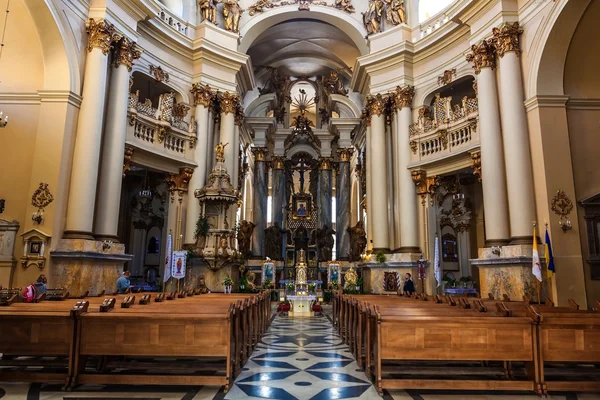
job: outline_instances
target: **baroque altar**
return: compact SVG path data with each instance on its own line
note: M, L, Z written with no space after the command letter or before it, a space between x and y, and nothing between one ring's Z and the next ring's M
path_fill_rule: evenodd
M309 283L307 280L307 265L305 259L305 250L302 249L298 251L298 262L295 267L296 271L296 278L294 282L294 290L291 294L287 294L286 298L292 305L289 315L292 316L313 316L312 306L316 300L315 293L311 294L309 290Z

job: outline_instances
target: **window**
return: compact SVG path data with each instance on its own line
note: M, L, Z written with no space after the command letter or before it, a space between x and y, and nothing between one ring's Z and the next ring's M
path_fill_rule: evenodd
M427 20L436 14L441 11L453 2L455 0L419 0L419 24Z

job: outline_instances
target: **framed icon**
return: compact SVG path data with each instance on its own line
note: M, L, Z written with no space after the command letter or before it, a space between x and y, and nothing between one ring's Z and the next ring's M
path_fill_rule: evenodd
M275 263L271 261L267 261L263 263L262 272L262 281L263 283L267 281L268 280L272 283L274 283L275 279L276 267Z
M294 219L305 219L303 218L309 219L311 218L312 202L312 198L310 194L304 193L298 193L293 196L292 207L293 207L292 214Z
M31 241L29 247L29 254L36 255L37 255L41 254L41 250L42 242L36 241Z
M340 280L340 274L341 266L339 263L335 262L329 262L328 265L328 282L330 283L334 281L338 282L339 284Z

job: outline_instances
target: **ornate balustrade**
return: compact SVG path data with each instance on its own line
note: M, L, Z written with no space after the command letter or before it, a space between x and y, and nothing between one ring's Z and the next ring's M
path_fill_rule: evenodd
M412 152L411 163L434 161L455 154L463 153L467 154L471 150L479 146L478 117L478 110L477 99L464 97L460 104L451 105L451 97L441 98L438 93L432 107L424 107L420 109L417 121L409 127L410 137L410 144Z

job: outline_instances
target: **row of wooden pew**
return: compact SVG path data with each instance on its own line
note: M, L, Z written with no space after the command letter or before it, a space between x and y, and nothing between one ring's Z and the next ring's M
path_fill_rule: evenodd
M257 295L243 294L215 294L195 295L191 292L164 294L131 294L58 301L43 301L36 303L11 302L0 309L0 381L63 383L66 390L81 384L139 384L206 385L225 386L226 392L269 326L271 314L270 290Z
M384 389L499 390L522 391L534 391L543 396L550 391L600 391L600 312L579 310L573 301L570 307L556 307L550 303L538 305L523 301L447 297L419 295L411 297L367 295L345 295L339 292L333 292L333 321L339 333L352 350L358 362L380 392Z

